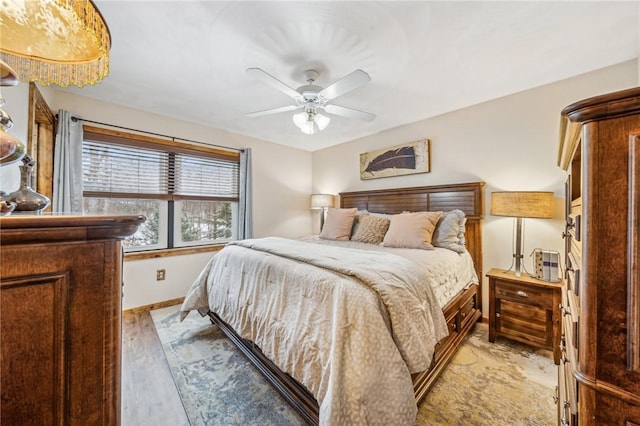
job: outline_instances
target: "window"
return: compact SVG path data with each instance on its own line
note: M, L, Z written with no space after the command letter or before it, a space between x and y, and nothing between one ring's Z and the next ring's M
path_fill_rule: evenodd
M83 208L85 212L96 214L142 214L148 219L135 234L125 240L124 245L127 251L151 250L192 246L225 242L236 239L238 219L239 177L239 155L235 152L109 130L85 125L83 147Z

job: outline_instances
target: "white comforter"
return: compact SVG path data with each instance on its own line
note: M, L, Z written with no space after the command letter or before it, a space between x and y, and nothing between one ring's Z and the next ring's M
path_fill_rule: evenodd
M311 242L278 238L264 238L231 243L212 258L190 290L181 309L184 315L196 308L203 314L209 309L216 313L243 337L256 343L267 357L309 389L320 403L320 424L375 424L414 425L417 411L410 374L429 368L436 342L447 335L447 329L440 305L436 302L432 287L424 282L426 266L406 258L385 252L322 245Z

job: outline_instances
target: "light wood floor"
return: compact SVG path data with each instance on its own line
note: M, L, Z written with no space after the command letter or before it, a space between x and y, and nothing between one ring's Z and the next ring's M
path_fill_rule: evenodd
M123 313L122 332L122 426L174 426L189 425L189 423L173 380L160 342L157 336L151 316L148 311L132 313L128 312Z

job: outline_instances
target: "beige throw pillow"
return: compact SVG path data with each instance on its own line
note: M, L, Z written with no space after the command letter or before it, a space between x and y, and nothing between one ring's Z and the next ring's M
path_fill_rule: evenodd
M442 213L443 212L427 212L405 213L393 215L390 222L389 228L383 240L383 246L389 247L406 248L433 249L431 242L434 229Z
M371 215L362 215L359 219L360 223L351 239L355 241L372 244L380 244L382 241L389 227L390 220L385 218Z
M322 230L319 236L321 238L331 240L338 240L345 241L349 240L353 223L357 210L356 208L345 209L337 208L329 208Z

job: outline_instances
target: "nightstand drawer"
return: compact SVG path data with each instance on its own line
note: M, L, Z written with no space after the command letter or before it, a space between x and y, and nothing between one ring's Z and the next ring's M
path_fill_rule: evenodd
M523 286L509 282L498 280L496 280L495 289L495 296L500 299L505 299L528 305L537 306L543 308L553 308L553 294L552 290L531 286Z
M511 301L504 298L498 301L496 308L496 332L504 336L527 343L533 344L546 347L551 347L553 335L551 328L551 323L547 309Z

